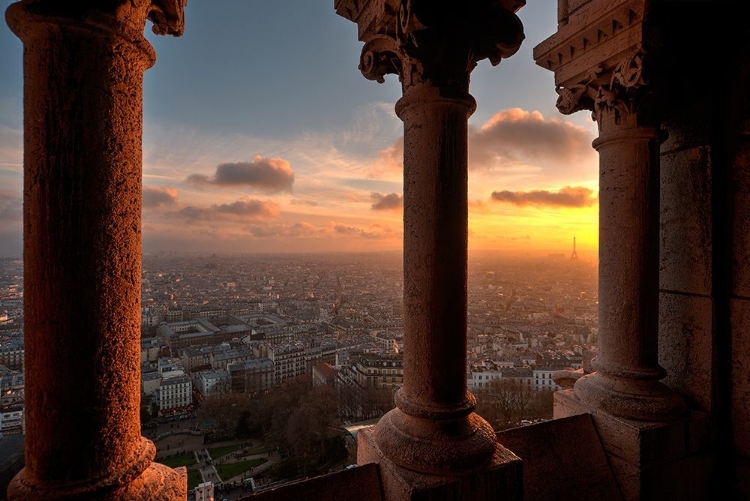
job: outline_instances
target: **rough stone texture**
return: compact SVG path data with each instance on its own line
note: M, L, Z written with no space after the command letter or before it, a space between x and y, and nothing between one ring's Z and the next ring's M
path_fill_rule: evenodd
M686 397L691 405L707 412L711 411L713 399L712 372L714 349L712 338L713 303L711 298L668 293L664 292L660 296L659 325L659 362L668 373L663 383L677 390Z
M709 499L710 479L712 464L712 448L714 439L710 414L701 412L693 412L683 419L666 423L655 423L622 419L592 407L578 399L572 391L568 390L555 393L554 415L556 419L590 412L621 491L626 500L675 499Z
M745 130L734 161L732 185L735 191L734 196L733 233L734 238L733 257L733 294L750 299L750 118L744 125Z
M369 463L355 468L333 473L294 483L241 498L248 501L273 501L294 500L317 501L381 501L385 499L382 494L379 468L377 464Z
M596 369L615 376L658 378L657 345L658 270L656 265L658 257L656 226L658 199L658 158L652 154L658 137L655 129L609 125L605 123L596 144L600 159L599 262L599 356L593 364Z
M730 304L731 308L732 343L732 373L733 377L732 400L732 421L734 429L734 441L737 452L750 460L750 300L744 299L732 299Z
M59 498L184 499L187 476L162 466L150 466L155 454L154 445L140 435L139 405L140 401L141 153L143 72L154 63L155 53L141 33L152 3L134 2L113 11L89 11L76 4L62 8L55 2L14 2L7 10L8 25L24 42L24 242L26 385L26 465L9 487L9 499Z
M615 501L622 498L590 414L583 414L498 432L498 441L522 459L524 480L524 501L577 501L582 499Z
M403 468L393 463L380 449L374 438L373 428L358 431L358 443L357 464L379 463L385 501L453 501L460 500L483 501L520 501L523 497L523 484L522 461L510 451L498 443L494 454L488 462L480 467L457 475L446 474L442 475L428 475Z
M152 463L146 471L137 479L118 491L109 496L102 498L108 501L132 500L145 501L157 501L168 500L181 501L187 499L188 490L187 486L188 478L187 467L180 467L173 469L158 463Z
M735 499L743 499L741 494L750 492L750 459L744 457L736 456L734 461L735 469L735 476L738 480L737 492L735 494Z
M661 155L660 240L660 289L706 295L711 294L711 224L711 176L710 147L697 147L689 149Z

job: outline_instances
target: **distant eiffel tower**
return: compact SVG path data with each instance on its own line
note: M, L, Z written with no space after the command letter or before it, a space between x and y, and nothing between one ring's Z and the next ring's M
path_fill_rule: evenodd
M578 260L578 258L576 248L576 238L574 235L573 247L573 251L571 256L571 260Z

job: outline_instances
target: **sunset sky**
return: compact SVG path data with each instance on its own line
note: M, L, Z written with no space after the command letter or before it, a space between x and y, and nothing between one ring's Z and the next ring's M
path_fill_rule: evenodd
M186 9L186 35L176 38L147 35L157 51L157 64L146 72L144 85L143 226L144 250L227 252L365 251L400 249L402 236L402 124L392 109L402 91L395 75L380 84L366 80L357 69L362 44L356 38L356 25L334 14L333 0L220 1L191 0ZM537 0L518 11L527 32L521 51L495 68L484 60L473 73L471 90L479 106L470 120L469 147L470 249L522 252L570 253L576 235L580 259L595 260L597 233L597 157L590 145L596 129L587 112L567 117L556 112L553 74L534 65L531 49L556 30L556 1ZM0 257L21 255L22 155L22 45L3 22L0 28ZM0 0L3 11L11 1Z

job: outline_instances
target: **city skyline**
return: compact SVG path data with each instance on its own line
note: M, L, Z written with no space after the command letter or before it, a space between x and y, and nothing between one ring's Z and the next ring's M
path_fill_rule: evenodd
M388 251L401 249L401 122L392 111L401 91L394 75L381 85L365 80L357 69L361 44L356 41L356 26L335 15L328 1L249 5L242 2L226 2L219 11L204 2L191 2L186 11L187 28L184 36L175 40L147 35L157 52L157 64L146 73L144 91L144 188L143 251L260 252ZM533 3L518 12L526 27L526 39L518 54L495 68L484 60L473 73L471 90L479 106L470 121L469 249L570 254L574 235L582 259L595 259L597 245L598 193L596 154L590 146L596 130L587 113L564 117L557 112L551 74L533 64L531 49L556 29L555 11ZM22 184L22 99L21 44L5 25L0 31L0 228L0 257L21 255ZM11 1L2 0L3 11Z

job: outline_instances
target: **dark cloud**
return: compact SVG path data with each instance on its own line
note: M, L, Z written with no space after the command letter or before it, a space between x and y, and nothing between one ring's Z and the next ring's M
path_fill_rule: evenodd
M547 163L546 169L569 170L571 166L577 168L586 163L580 161L595 155L590 143L594 138L591 131L569 122L555 118L546 118L538 111L529 112L518 108L513 108L498 112L481 127L470 127L468 136L469 144L469 170L486 170L496 165L524 163ZM396 142L380 151L378 159L370 169L369 176L376 178L392 175L402 170L403 160L403 138L399 138Z
M583 187L575 187L567 186L556 192L544 190L535 190L523 192L499 191L492 192L491 199L498 202L508 203L519 206L533 205L538 206L565 207L587 207L595 205L598 201L598 197L594 195L593 190Z
M208 207L187 206L176 213L191 220L206 220L237 219L241 220L248 219L260 219L277 217L279 213L278 205L272 202L256 200L237 201L229 204L215 204Z
M531 112L516 108L498 112L480 128L471 128L469 133L470 151L469 164L471 168L480 169L490 167L495 161L512 161L568 163L594 154L591 146L592 134L584 128L556 118L548 119L537 111Z
M167 187L163 187L143 186L143 208L153 209L176 205L178 201L178 190Z
M383 195L379 193L371 193L371 198L373 202L371 206L372 209L378 211L397 211L403 209L403 197L396 193L391 193L387 195Z
M267 158L256 156L252 162L230 163L223 163L217 166L214 176L210 178L206 175L198 174L190 175L186 181L197 186L211 185L218 186L247 186L267 192L290 191L294 182L294 173L288 161L278 158Z

